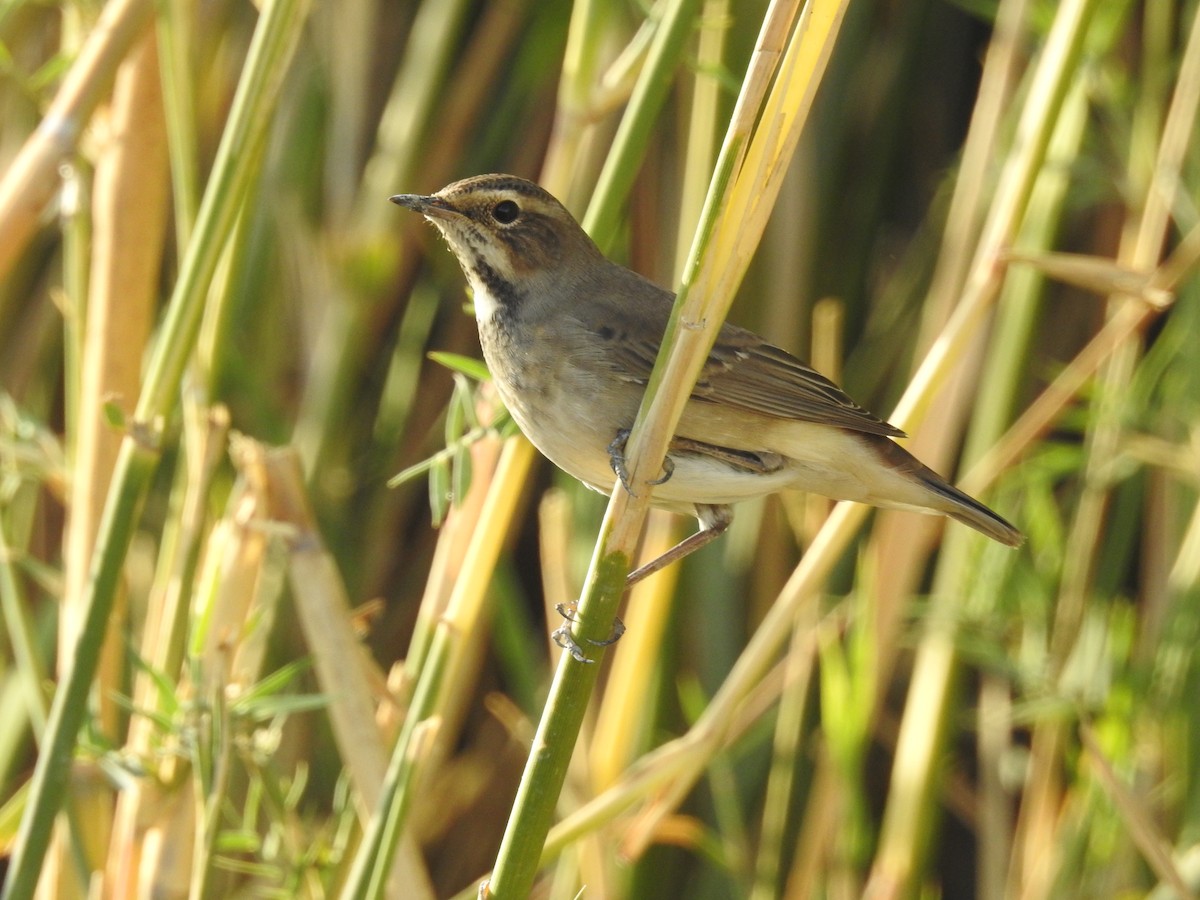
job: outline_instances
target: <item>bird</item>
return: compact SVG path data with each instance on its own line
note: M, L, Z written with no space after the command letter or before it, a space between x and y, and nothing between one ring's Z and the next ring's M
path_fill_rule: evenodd
M558 199L537 184L514 175L488 174L457 181L430 195L397 194L390 201L419 213L441 233L471 286L481 348L499 395L523 434L554 464L595 491L610 492L615 472L628 487L623 451L666 330L675 294L605 256ZM697 518L700 530L628 576L631 585L719 536L732 523L734 503L789 488L880 507L946 515L1011 548L1022 544L1022 532L984 504L955 487L895 442L906 434L858 405L836 384L788 352L748 330L726 323L721 327L681 417L650 499L651 505Z

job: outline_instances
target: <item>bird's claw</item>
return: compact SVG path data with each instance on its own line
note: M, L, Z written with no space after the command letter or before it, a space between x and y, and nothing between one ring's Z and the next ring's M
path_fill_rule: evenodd
M576 661L583 663L591 663L595 661L587 656L582 647L575 639L571 632L570 625L578 621L575 604L556 604L556 611L564 618L565 622L551 633L551 638L557 646L569 652ZM594 646L608 646L616 643L625 632L626 627L620 618L615 618L612 631L609 637L601 640L586 638L586 642Z
M670 480L674 473L675 463L668 455L663 460L663 474L657 479L647 482L652 486L658 486L663 484Z
M629 429L620 429L608 447L611 468L619 479L626 492L632 496L636 496L630 484L629 475L626 465L626 459L624 451L630 433Z
M637 496L632 488L626 463L625 448L630 433L630 429L620 429L608 447L611 468L617 476L626 492L632 497ZM675 466L673 460L668 456L663 459L663 474L657 479L647 482L651 486L659 486L670 480L674 473Z

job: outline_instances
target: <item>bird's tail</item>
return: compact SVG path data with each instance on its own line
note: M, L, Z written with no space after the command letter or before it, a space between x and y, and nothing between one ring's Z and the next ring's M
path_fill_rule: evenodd
M1024 535L1010 523L981 502L948 483L926 467L926 473L922 473L921 480L930 490L946 503L940 508L946 515L1007 546L1016 547L1024 542Z
M880 450L894 468L906 472L918 481L929 492L927 505L930 509L944 514L1007 546L1016 547L1024 543L1024 535L1010 523L985 505L952 485L901 447L889 439L880 437L871 442Z

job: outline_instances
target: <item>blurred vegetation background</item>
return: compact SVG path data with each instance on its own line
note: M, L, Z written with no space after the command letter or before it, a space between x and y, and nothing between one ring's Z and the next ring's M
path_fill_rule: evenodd
M542 462L515 480L501 448L516 446L487 387L431 353L479 356L462 275L431 229L386 201L485 171L537 178L582 217L662 18L683 9L689 30L634 148L620 222L598 238L609 253L663 284L676 285L724 131L768 5L764 2L457 0L239 3L128 0L0 3L0 635L0 842L12 852L19 819L65 807L45 858L26 850L21 871L51 897L339 896L350 875L436 621L476 592L419 747L420 770L385 893L395 897L470 896L493 863L555 661L553 605L577 597L605 502ZM877 513L797 607L776 665L720 713L698 782L674 781L681 752L830 511L822 499L788 496L743 504L728 536L634 592L557 810L580 828L558 834L537 897L1179 897L1200 895L1200 668L1200 441L1199 22L1196 2L854 0L766 234L730 316L813 363L886 418L963 295L992 292L960 361L911 421L915 453L978 493L1029 535L1014 553L933 518ZM83 721L69 778L30 778L49 732ZM693 526L654 514L646 554ZM54 690L75 663L90 696ZM1032 159L1028 191L1008 175ZM506 493L512 517L487 506Z

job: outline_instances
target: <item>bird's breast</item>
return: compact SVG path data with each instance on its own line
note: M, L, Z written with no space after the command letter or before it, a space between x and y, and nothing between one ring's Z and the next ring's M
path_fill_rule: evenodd
M547 323L518 323L496 314L488 320L479 322L481 346L499 394L519 427L544 456L576 478L596 488L607 490L613 477L607 448L619 430L631 426L640 397L616 382L606 383L601 373L581 362L587 355L587 347L575 346L572 338Z
M632 426L645 388L639 382L615 375L612 367L597 363L598 345L586 333L557 322L520 321L500 308L490 318L479 320L481 345L498 392L521 430L543 455L569 474L597 490L608 492L615 481L608 449L619 432ZM831 485L835 494L847 491L836 476L854 441L838 442L840 429L777 420L701 400L692 400L685 409L670 456L673 468L670 478L654 489L654 504L680 512L690 512L695 504L726 504L793 486ZM776 447L776 441L799 444L802 449ZM776 433L782 425L787 434Z

